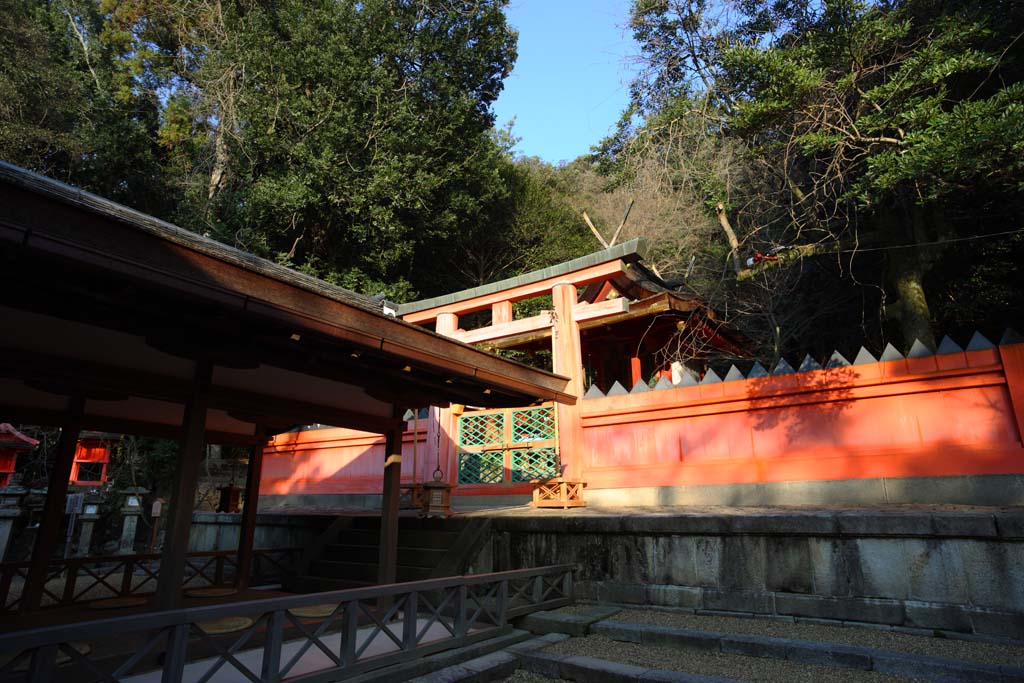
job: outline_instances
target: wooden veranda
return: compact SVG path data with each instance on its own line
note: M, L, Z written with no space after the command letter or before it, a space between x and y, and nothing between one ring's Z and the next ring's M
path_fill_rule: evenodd
M0 417L6 421L58 426L62 429L42 520L18 608L24 612L38 610L57 544L76 439L82 429L92 429L179 439L181 456L156 587L156 609L168 610L180 605L192 509L202 452L206 442L253 445L247 479L247 500L257 500L263 443L269 434L314 422L386 434L379 583L394 581L400 461L401 416L407 407L455 402L494 407L523 405L540 400L573 403L578 392L567 391L568 378L510 362L389 316L372 300L290 270L80 190L0 162L0 309L7 328L0 344ZM243 585L251 575L256 505L245 505L236 574Z

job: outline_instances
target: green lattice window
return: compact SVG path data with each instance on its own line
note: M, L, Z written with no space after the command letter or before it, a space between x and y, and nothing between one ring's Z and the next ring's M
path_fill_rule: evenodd
M556 432L554 410L550 405L533 408L513 411L512 416L512 443L520 443L556 439Z
M559 455L556 448L545 448L511 451L512 475L512 483L528 482L534 479L549 479L561 475Z
M460 452L459 459L458 484L489 484L502 483L504 478L504 451L489 451L480 453Z
M502 443L504 438L504 414L500 412L495 413L471 414L463 415L460 420L460 446L482 446Z

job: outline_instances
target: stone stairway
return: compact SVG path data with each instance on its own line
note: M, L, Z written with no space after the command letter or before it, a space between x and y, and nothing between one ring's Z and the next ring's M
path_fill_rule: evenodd
M287 591L303 593L348 589L377 585L380 524L379 517L358 516L338 519L308 548L298 567L296 575L287 577L282 585ZM487 537L490 524L489 520L460 518L442 519L423 519L415 517L401 517L399 521L397 583L465 574L471 560Z
M651 610L609 605L581 605L554 611L533 613L522 618L518 625L536 636L483 656L453 664L413 679L410 683L555 683L562 681L617 683L773 683L784 682L887 683L1018 683L1024 680L1024 643L1015 640L894 627L888 630L836 621L722 616L683 610Z
M683 610L655 610L593 605L532 614L522 618L518 626L549 638L559 637L531 651L519 653L517 674L505 679L498 670L488 679L466 676L446 677L444 671L419 679L418 683L495 680L513 683L566 680L635 683L642 681L673 681L680 683L806 681L831 681L857 683L936 681L955 683L996 682L1007 683L1024 681L1024 643L1010 639L895 627L887 630L835 621L722 616Z

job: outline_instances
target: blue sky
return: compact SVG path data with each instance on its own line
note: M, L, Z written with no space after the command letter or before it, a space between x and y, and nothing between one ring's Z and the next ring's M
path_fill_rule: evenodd
M630 4L629 0L510 0L507 12L509 22L519 33L517 62L494 106L497 126L502 126L515 117L513 133L521 139L516 151L527 156L538 156L551 163L571 160L582 154L610 132L628 101L628 86L634 67L629 59L638 52L626 26Z

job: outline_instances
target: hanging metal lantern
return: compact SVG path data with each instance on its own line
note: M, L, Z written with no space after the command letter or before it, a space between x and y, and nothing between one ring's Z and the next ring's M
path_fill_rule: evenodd
M433 473L433 481L423 483L426 495L425 517L442 517L446 518L452 516L451 503L451 493L453 486L443 481L443 473L439 466Z

